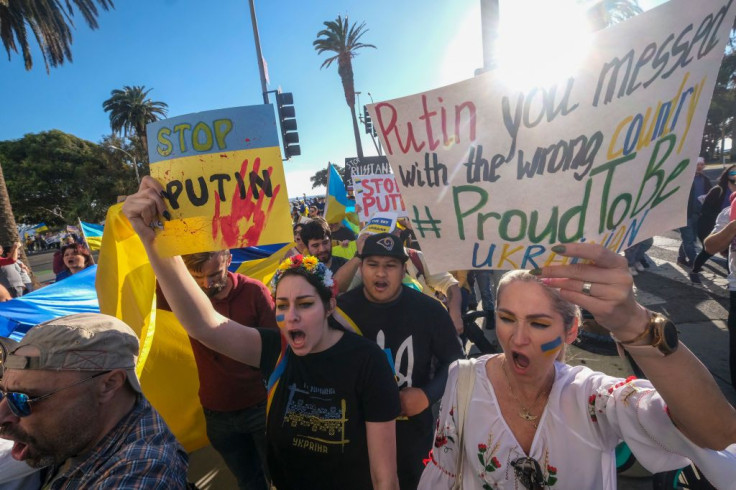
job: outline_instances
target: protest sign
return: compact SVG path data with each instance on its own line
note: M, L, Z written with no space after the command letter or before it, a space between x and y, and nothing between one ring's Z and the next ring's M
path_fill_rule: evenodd
M371 175L353 175L354 183L354 190L356 205L360 205L360 211L358 214L361 221L367 221L377 212L394 212L399 216L407 216L406 209L402 200L395 178L392 174L375 174Z
M381 233L390 233L395 229L397 221L397 217L396 213L390 212L385 213L375 213L360 232L360 234L367 234L371 235Z
M550 251L555 243L593 241L618 252L653 235L685 225L687 201L700 148L702 131L719 66L734 18L733 0L673 1L594 35L587 55L575 72L558 82L522 90L506 85L498 73L490 72L450 86L369 106L369 110L400 188L413 228L434 270L530 268L569 261Z
M167 195L167 207L173 219L163 223L165 229L157 236L156 244L162 254L169 255L235 248L292 241L290 212L273 108L269 104L203 112L181 116L152 123L147 126L151 175L163 184Z
M370 156L359 159L354 157L345 159L344 184L348 189L354 187L353 175L386 174L391 173L391 169L386 156Z

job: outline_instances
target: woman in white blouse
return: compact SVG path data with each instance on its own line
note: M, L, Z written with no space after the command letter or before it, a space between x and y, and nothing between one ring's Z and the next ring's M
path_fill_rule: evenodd
M624 439L642 465L654 473L679 468L693 461L717 488L736 488L736 446L728 447L736 442L736 414L705 367L678 339L674 326L663 316L650 312L635 301L626 259L595 244L569 244L552 249L561 256L587 259L585 263L544 267L533 271L512 271L499 282L497 297L497 335L504 354L480 357L471 366L474 382L463 420L463 438L459 438L458 366L451 367L437 428L435 443L420 484L421 489L453 488L461 483L463 489L616 489L615 446ZM565 347L576 338L580 311L576 304L591 312L599 323L609 329L622 350L628 350L649 380L614 378L584 367L571 367L561 362ZM464 451L460 469L457 462L461 446Z

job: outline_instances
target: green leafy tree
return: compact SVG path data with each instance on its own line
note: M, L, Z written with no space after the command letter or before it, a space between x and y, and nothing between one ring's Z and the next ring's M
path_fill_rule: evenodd
M137 138L141 143L144 154L138 156L139 160L148 161L148 146L146 134L146 125L166 116L168 107L166 103L158 101L154 101L147 97L152 89L145 90L145 86L125 86L122 90L118 89L111 90L111 97L102 103L105 112L109 112L110 123L113 133L119 134L122 132L123 137L133 139Z
M322 186L327 187L327 178L328 168L317 171L312 177L311 175L310 180L312 183L312 189ZM344 168L336 164L332 164L336 169L342 178L344 179Z
M33 65L29 41L29 29L38 44L43 57L47 73L51 67L57 67L67 60L72 61L71 49L74 6L79 10L89 27L95 30L98 26L97 19L98 14L97 5L106 10L114 8L112 0L65 0L66 9L60 0L0 0L0 37L10 60L13 53L22 52L26 70L30 70ZM2 167L0 165L0 243L9 244L19 241L15 218L6 186ZM29 266L24 252L21 248L21 259Z
M359 42L360 38L368 31L365 27L365 23L349 25L348 17L343 18L339 15L335 21L329 21L323 22L326 28L318 32L317 38L312 44L319 55L325 52L336 53L322 63L321 68L329 67L333 62L337 61L338 71L343 87L346 103L350 108L358 158L363 159L363 153L355 107L355 94L354 77L352 65L352 59L356 56L359 49L366 48L376 48L376 46Z
M26 70L30 70L33 65L29 42L29 28L39 46L42 54L47 73L51 67L56 67L67 61L73 61L71 52L74 5L78 9L88 26L92 29L98 28L97 18L99 13L97 5L106 11L114 7L112 0L31 0L0 0L0 37L10 60L12 53L22 52Z
M34 134L29 134L18 140L0 142L0 158L4 171L4 176L17 218L20 222L29 223L45 222L49 225L61 225L75 222L79 218L85 221L97 222L103 220L109 206L117 201L117 196L133 193L137 185L133 168L123 160L124 155L107 147L83 140L57 130Z

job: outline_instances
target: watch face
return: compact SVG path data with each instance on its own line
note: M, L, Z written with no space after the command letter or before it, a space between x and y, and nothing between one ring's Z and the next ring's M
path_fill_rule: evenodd
M678 345L678 335L676 327L671 321L667 321L663 327L663 331L664 343L670 351L676 350Z

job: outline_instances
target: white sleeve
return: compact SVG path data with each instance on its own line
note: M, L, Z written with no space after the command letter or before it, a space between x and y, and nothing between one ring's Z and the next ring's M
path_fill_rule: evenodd
M457 471L456 466L457 461L458 441L455 415L457 398L456 389L458 373L458 366L457 361L451 364L448 370L448 377L441 403L440 413L437 421L434 442L430 454L418 486L418 490L451 489L455 481Z
M730 207L725 208L718 214L714 228L710 234L715 234L722 230L725 226L729 224L730 220Z
M449 288L453 285L457 285L460 283L448 272L442 272L435 274L430 274L431 271L428 267L425 259L423 253L419 252L419 256L424 268L425 273L424 282L431 288L436 291L439 291L446 296Z
M666 404L648 380L637 380L632 377L625 380L598 375L590 387L596 387L588 399L589 413L592 421L599 426L602 434L615 435L624 440L640 463L653 473L682 468L693 462L717 488L732 488L736 479L736 451L716 451L701 448L690 441L673 423L668 414Z

